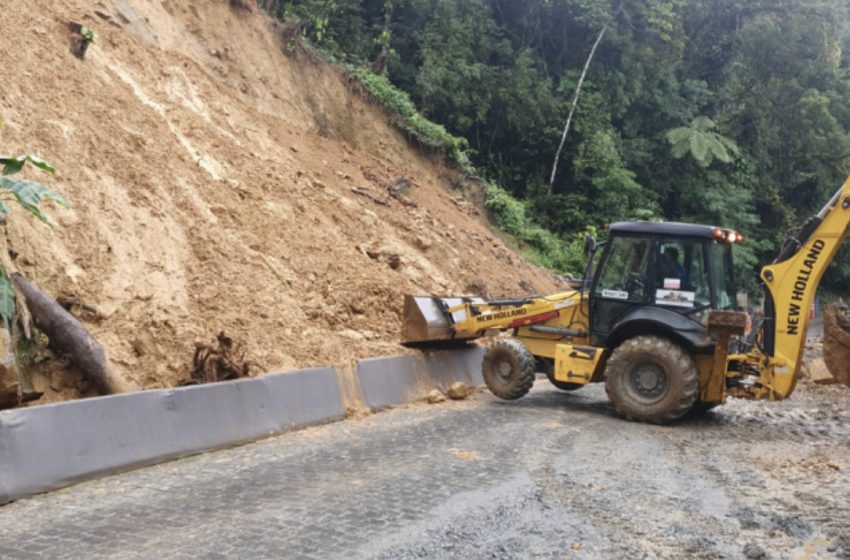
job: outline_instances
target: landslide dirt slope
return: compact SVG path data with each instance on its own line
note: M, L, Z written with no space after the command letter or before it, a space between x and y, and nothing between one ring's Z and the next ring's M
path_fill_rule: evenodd
M481 224L480 212L450 189L450 171L413 149L378 108L363 100L340 72L300 48L288 53L273 22L264 14L231 9L227 1L174 1L116 0L112 2L10 0L0 12L0 42L5 74L0 91L0 111L7 123L2 135L2 152L37 152L59 169L55 178L28 172L68 197L70 209L48 208L57 226L51 230L16 210L6 233L16 267L53 295L72 294L100 308L106 319L89 325L123 373L145 387L171 386L187 378L195 341L210 341L220 329L246 342L252 359L262 371L283 370L401 351L397 344L402 297L406 293L489 293L494 296L556 290L547 272L530 266ZM69 52L69 19L96 29L99 38L82 62ZM67 370L35 379L47 400L72 397L78 389ZM385 187L400 177L410 179L410 206L388 196ZM386 203L386 207L352 191L355 187Z

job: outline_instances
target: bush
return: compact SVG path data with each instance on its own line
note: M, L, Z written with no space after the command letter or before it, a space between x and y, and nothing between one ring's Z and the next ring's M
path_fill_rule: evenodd
M536 224L527 215L525 205L502 188L489 182L485 182L486 197L485 204L493 220L500 229L513 237L520 243L521 249L525 249L526 256L532 263L564 273L582 275L586 262L583 235L579 234L573 240L565 240Z
M518 236L522 234L527 225L528 220L525 211L525 206L502 188L490 183L485 183L486 195L485 205L491 216L499 227L504 231L512 235Z
M448 154L452 161L459 164L465 161L464 151L468 149L469 145L466 139L453 136L442 126L435 123L420 115L407 93L394 86L384 75L377 75L366 68L349 66L348 70L351 76L366 88L377 102L386 108L391 114L397 125L421 143L429 147L443 151Z

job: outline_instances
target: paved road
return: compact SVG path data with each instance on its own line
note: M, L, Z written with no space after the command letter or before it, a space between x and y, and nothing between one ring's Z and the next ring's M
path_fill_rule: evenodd
M0 507L0 558L378 558L850 558L850 392L810 386L789 403L732 403L705 417L670 428L633 424L615 418L598 385L567 394L549 388L544 380L527 398L507 404L483 393L463 402L412 406L365 418L317 427L225 451L190 458L108 478Z

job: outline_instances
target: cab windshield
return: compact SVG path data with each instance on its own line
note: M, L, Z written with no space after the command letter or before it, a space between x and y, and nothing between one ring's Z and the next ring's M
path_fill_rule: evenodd
M596 274L597 282L593 295L597 298L635 304L649 304L687 315L696 315L711 309L727 310L736 308L736 292L733 280L731 245L702 237L687 237L616 236L608 241L609 245L601 270Z

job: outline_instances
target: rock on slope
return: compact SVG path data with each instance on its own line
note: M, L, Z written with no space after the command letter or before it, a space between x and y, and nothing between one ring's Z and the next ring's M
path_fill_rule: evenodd
M3 151L39 153L59 169L55 178L30 174L68 197L71 209L49 208L57 227L49 230L21 212L14 212L6 233L16 267L52 294L71 294L99 307L105 319L89 326L124 374L146 387L171 386L186 378L195 340L209 340L221 329L246 342L258 369L269 371L340 362L357 357L396 352L403 293L468 293L486 290L497 296L555 290L546 272L529 266L485 227L473 206L456 203L445 168L417 152L388 122L381 111L363 100L342 74L301 48L287 54L275 24L262 13L231 9L226 0L119 0L90 3L79 0L10 0L0 12L0 43L6 76L0 88L0 111L7 123L0 139ZM69 53L68 20L76 20L98 31L98 40L82 62ZM60 372L37 381L49 400L75 396L76 389ZM399 177L411 179L410 206L388 196L385 187ZM351 189L373 194L385 206Z

